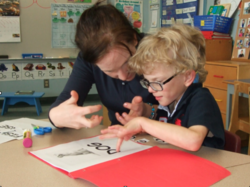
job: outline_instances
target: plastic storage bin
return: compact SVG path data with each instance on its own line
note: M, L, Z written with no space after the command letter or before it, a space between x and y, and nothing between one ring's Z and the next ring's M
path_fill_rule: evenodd
M41 53L23 53L22 55L23 59L28 59L39 58L43 58L43 54Z
M204 16L194 16L194 26L198 28L202 31L211 31L225 33L229 33L230 27L231 27L232 19L232 18L225 17L221 16L211 15L206 15Z

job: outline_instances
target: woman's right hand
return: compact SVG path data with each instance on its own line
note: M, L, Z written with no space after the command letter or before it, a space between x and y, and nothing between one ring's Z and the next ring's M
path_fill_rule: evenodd
M65 127L71 128L78 129L85 127L91 128L96 126L99 125L103 118L102 116L96 115L92 115L90 119L86 118L85 115L90 114L96 112L100 110L102 106L101 105L87 106L81 107L77 105L78 97L78 93L75 91L71 91L71 97L56 107L50 110L49 115L49 116L51 120L54 124L55 126L60 128Z

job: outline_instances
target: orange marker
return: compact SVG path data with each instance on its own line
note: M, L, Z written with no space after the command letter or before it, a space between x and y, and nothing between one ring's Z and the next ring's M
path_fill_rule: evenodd
M23 133L23 139L24 137L23 143L24 147L28 148L31 147L33 142L32 141L31 137L32 135L30 130L25 130Z

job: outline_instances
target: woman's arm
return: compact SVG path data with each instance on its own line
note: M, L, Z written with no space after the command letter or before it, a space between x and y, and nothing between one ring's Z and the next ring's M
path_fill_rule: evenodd
M89 91L94 83L94 79L91 67L89 64L82 59L80 54L79 54L73 67L73 70L71 74L63 91L52 105L49 112L49 118L52 123L57 127L66 127L78 129L84 127L92 127L97 125L102 121L102 117L96 115L89 119L85 118L85 115L95 112L101 109L101 105L91 106L82 107L83 103L87 96Z

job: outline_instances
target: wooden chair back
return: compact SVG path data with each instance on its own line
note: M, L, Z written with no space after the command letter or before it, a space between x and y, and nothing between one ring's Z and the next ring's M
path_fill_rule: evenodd
M230 119L229 131L235 134L239 130L246 133L250 136L250 130L249 111L250 101L249 96L250 98L250 84L248 83L240 82L240 81L235 83L234 88L235 89L232 104L231 121ZM244 98L239 96L242 94L247 94L248 96L248 102L246 103L243 102ZM248 153L250 156L250 139L249 137L248 149Z
M111 121L109 119L108 112L107 108L103 105L103 125L108 127L109 125L110 127Z

